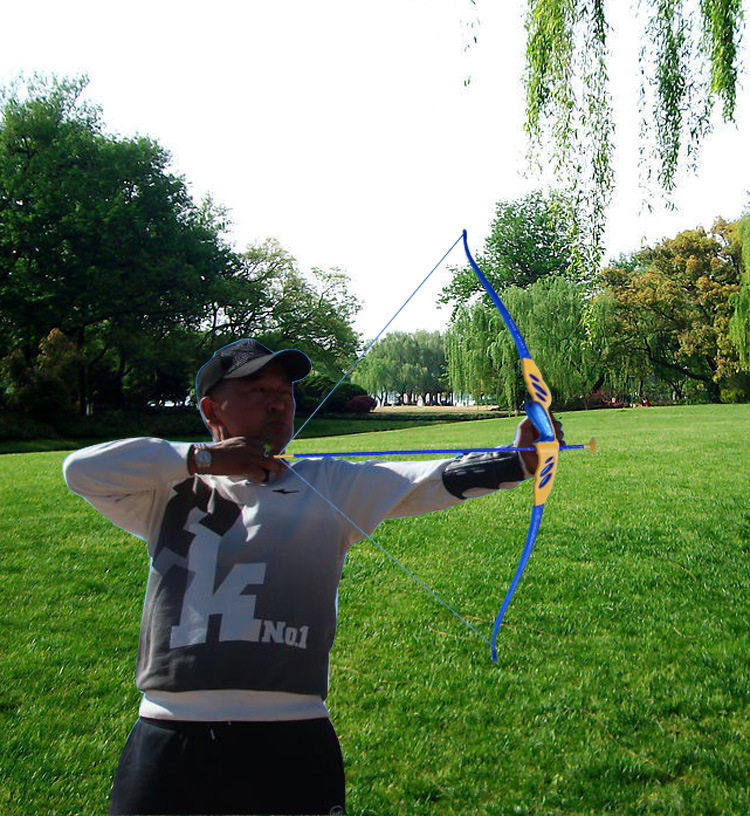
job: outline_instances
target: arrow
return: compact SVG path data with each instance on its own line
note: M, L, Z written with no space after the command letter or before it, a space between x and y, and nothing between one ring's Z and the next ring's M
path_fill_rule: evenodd
M285 459L354 457L392 456L401 455L440 454L454 454L492 452L536 451L533 447L508 447L444 449L401 450L383 451L366 451L332 452L279 454L274 458ZM560 446L559 450L587 450L596 455L596 442L593 437L588 443L575 445L566 445Z

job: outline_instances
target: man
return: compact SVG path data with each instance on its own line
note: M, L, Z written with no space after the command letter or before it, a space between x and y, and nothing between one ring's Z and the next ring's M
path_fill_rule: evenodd
M110 814L345 813L345 797L342 755L324 702L328 688L328 659L335 635L338 585L347 549L386 518L421 514L458 505L464 498L514 486L535 471L535 453L491 452L438 461L354 463L338 459L304 459L291 466L276 457L293 437L294 383L310 373L310 359L293 348L275 353L249 338L220 349L197 373L198 406L213 437L213 445L193 445L149 438L129 439L93 446L70 455L63 464L67 484L113 522L147 542L151 563L139 643L136 682L143 695L138 720L128 739L114 779ZM515 439L520 446L532 443L535 429L524 419ZM320 497L325 495L345 516Z

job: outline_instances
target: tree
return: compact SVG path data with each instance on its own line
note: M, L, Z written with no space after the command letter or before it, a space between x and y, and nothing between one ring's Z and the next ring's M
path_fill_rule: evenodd
M741 286L739 291L732 300L735 312L730 321L730 336L737 350L742 367L744 371L750 371L750 215L747 215L736 224L736 240L738 244L742 270Z
M517 354L502 340L502 330L508 331L496 309L482 302L478 302L470 306L461 306L454 314L446 335L446 353L448 365L448 375L452 390L462 399L471 398L479 405L488 400L493 403L504 399L510 412L518 412L521 386L516 371ZM514 309L518 304L514 301L515 295L524 290L512 289L503 294L507 301L509 297Z
M477 258L479 265L496 290L502 292L510 287L526 287L535 282L553 276L579 278L580 267L577 263L574 235L571 231L570 205L566 198L556 193L546 194L534 192L519 200L498 202L489 235L485 242L484 250ZM486 296L479 280L469 266L455 271L450 284L442 290L440 302L453 305L455 315L458 307L466 304L478 294Z
M526 341L534 351L534 356L552 390L556 404L579 404L600 376L601 368L597 349L591 343L587 325L588 303L584 292L579 285L560 277L542 278L524 289L513 287L504 292L503 299ZM509 412L518 413L527 396L525 384L521 376L517 349L504 321L494 306L479 302L461 309L451 324L446 339L449 375L452 389L465 396L472 396L476 402L497 401L506 405Z
M321 371L338 376L354 356L360 339L351 324L360 304L347 292L348 278L337 269L301 273L292 257L276 242L267 242L238 255L226 242L227 212L209 198L197 205L189 195L185 180L169 172L170 154L149 138L122 138L106 134L99 109L83 100L87 79L39 79L6 91L0 116L0 341L6 361L1 382L11 401L47 376L38 364L40 343L56 331L74 345L78 375L75 398L82 412L91 402L139 407L148 403L185 402L198 366L216 347L248 334L273 347L291 343L307 351Z
M71 340L83 360L79 399L81 408L107 391L123 397L126 375L146 359L157 357L168 336L177 327L197 329L204 317L207 286L233 261L233 254L221 239L217 226L191 200L184 180L168 173L169 153L147 138L123 139L105 135L98 110L81 99L87 80L36 79L21 90L15 88L6 94L0 126L0 338L6 349L19 349L31 365L41 339L57 328Z
M241 336L252 336L272 348L285 344L296 345L313 359L316 369L337 378L355 356L360 338L351 325L361 305L347 290L348 277L338 269L326 270L314 268L306 275L301 272L294 257L275 240L269 239L264 242L250 246L227 272L216 280L211 290L210 321L204 340L216 346Z
M39 353L33 365L29 365L20 349L16 349L2 360L0 375L7 393L5 400L10 409L20 411L35 418L49 421L59 418L61 414L73 413L76 408L78 374L82 361L72 342L58 329L54 329L39 343Z
M383 403L391 392L407 396L407 403L413 402L418 394L427 402L437 402L438 396L448 389L445 368L445 355L443 339L439 332L429 332L422 330L410 334L402 332L391 332L379 341L355 369L352 379L372 394L378 395Z
M614 181L613 159L613 115L608 73L610 28L605 0L528 0L526 66L524 81L526 96L526 128L534 153L546 164L551 161L555 174L576 202L576 209L590 225L588 241L581 241L582 251L588 250L593 262L598 259L606 211ZM667 196L674 190L678 166L695 162L701 142L711 128L713 105L719 101L724 122L734 121L739 62L739 46L744 18L741 0L651 0L637 4L639 13L645 15L639 64L642 78L641 137L643 162L655 158L656 166L646 164L646 178L655 179Z
M620 353L631 369L640 364L641 377L652 373L671 383L676 394L682 393L687 380L704 391L711 401L720 402L722 385L731 381L739 371L737 353L729 338L729 323L732 313L731 296L739 290L739 262L736 245L730 240L729 225L719 221L710 235L702 229L691 230L635 254L631 270L614 268L605 269L602 274L603 285L613 304L608 334L617 339Z

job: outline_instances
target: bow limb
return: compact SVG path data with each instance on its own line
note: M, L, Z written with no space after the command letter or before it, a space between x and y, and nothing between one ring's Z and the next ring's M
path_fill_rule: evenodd
M535 504L532 510L531 520L526 541L517 569L495 621L491 641L492 658L493 662L497 662L497 639L501 623L530 557L537 536L543 513L544 506Z
M550 412L551 393L538 367L532 358L519 329L499 296L473 258L468 246L467 233L465 229L462 236L465 253L473 270L500 313L515 342L521 361L523 377L531 399L524 407L527 414L539 435L534 445L538 458L534 479L534 503L525 545L515 574L496 619L492 637L492 660L497 661L496 641L501 623L530 557L540 526L545 503L551 491L556 473L560 446L557 440Z
M545 501L551 490L557 467L559 445L556 441L552 442L538 442L534 444L539 458L534 480L534 502L525 545L517 569L495 621L491 640L492 658L493 662L497 662L497 652L496 643L501 623L528 562L536 540L541 523Z

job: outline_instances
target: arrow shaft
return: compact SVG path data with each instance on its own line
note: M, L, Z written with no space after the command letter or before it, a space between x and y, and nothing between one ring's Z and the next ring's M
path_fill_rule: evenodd
M324 452L306 453L280 454L275 458L289 459L349 457L411 455L432 454L453 454L507 451L512 452L535 451L535 447L508 447L500 448L494 447L478 448L441 449L374 451ZM587 445L581 444L579 445L566 445L560 446L560 450L572 450L587 449Z

